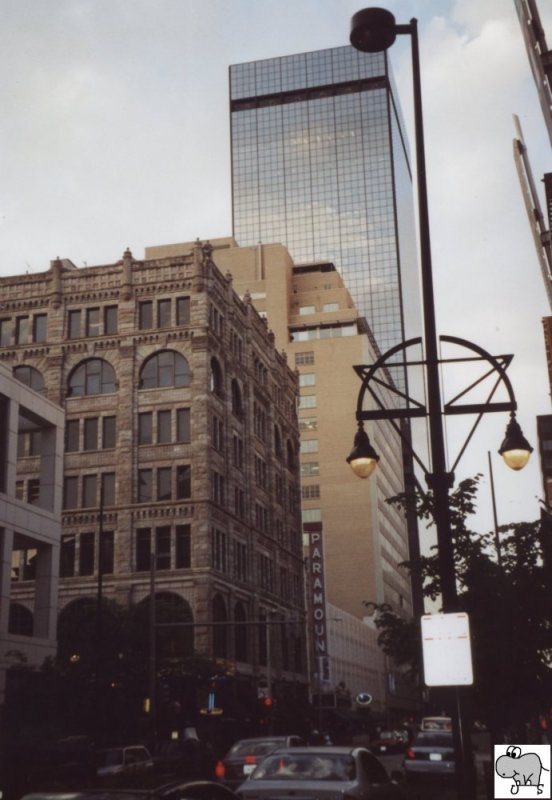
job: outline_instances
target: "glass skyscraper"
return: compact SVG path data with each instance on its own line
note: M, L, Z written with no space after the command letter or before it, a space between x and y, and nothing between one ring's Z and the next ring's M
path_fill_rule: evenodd
M413 214L412 179L404 129L386 54L365 54L348 46L230 66L230 89L233 201L233 235L239 245L276 242L285 244L296 264L325 260L333 263L341 273L361 315L367 318L381 353L408 337L422 333Z

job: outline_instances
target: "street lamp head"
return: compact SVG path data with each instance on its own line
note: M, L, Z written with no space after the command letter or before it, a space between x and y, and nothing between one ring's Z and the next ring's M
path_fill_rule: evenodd
M362 478L367 478L372 474L376 467L380 457L375 451L371 444L368 436L364 429L362 422L358 422L358 430L355 435L353 448L346 460L350 465L356 476Z
M506 464L513 470L520 470L527 464L531 453L533 449L524 436L513 412L510 420L507 426L505 438L498 452L503 458Z
M375 7L358 11L351 19L350 43L355 49L365 52L374 53L386 50L394 43L397 34L394 14L384 9Z

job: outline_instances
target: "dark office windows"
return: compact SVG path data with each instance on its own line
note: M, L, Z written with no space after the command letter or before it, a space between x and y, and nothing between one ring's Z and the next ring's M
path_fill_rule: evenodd
M172 441L171 422L172 412L169 410L162 410L157 412L157 439L158 443L168 443Z
M38 314L33 317L33 342L37 343L41 343L47 340L47 314Z
M66 452L75 452L79 450L79 438L80 420L67 420L65 428L65 448Z
M178 442L189 442L191 437L190 426L190 408L181 408L176 410L176 424L177 422L176 438Z
M175 568L189 568L191 565L191 525L177 525L175 531L176 535L175 540Z
M141 330L153 328L153 305L152 301L144 301L139 303L139 318L138 323Z
M144 364L141 371L139 385L141 389L168 387L174 386L179 387L190 385L190 372L188 362L183 356L176 352L172 351L163 351L149 358Z
M78 508L78 477L74 476L69 476L64 478L64 508L69 509Z
M171 481L172 471L170 467L157 468L157 499L158 501L171 499L172 494L171 489Z
M141 469L138 473L138 502L143 503L152 501L152 493L153 469Z
M89 475L84 475L82 481L82 507L93 507L97 505L97 474L91 474Z
M113 574L114 570L114 531L103 531L100 546L99 559L101 572L104 574Z
M112 449L116 447L116 416L106 416L102 418L102 449Z
M91 533L84 533L80 535L79 560L79 575L81 576L94 575L94 543L95 535L92 531Z
M219 363L214 356L211 360L211 365L210 388L212 392L220 397L223 397L223 379L222 370Z
M176 305L177 325L182 326L190 324L190 297L180 297L176 299Z
M68 338L72 339L75 338L79 338L81 335L81 309L71 310L68 313Z
M241 389L238 382L234 378L231 383L231 389L232 411L239 419L243 416L243 411L242 394Z
M149 571L151 562L150 556L151 550L151 528L139 528L136 532L136 571Z
M144 412L139 414L138 423L138 441L139 445L146 445L152 443L152 421L153 417L152 412Z
M29 317L25 316L16 318L16 344L28 344L30 341L30 324Z
M91 337L98 336L100 333L100 308L87 308L85 312L86 328L85 326L86 336Z
M72 534L62 536L61 540L60 555L60 577L73 577L75 573L76 536Z
M116 376L113 367L107 362L101 359L90 359L81 363L72 373L69 380L69 396L82 396L100 394L112 393L116 391Z
M171 526L164 526L156 528L156 556L157 554L156 567L159 570L169 570L171 567Z
M0 347L7 347L11 345L11 340L12 324L11 319L0 319Z
M94 418L88 418L84 419L84 431L83 450L98 450L98 417Z
M211 530L211 564L213 568L221 572L226 572L228 568L228 539L227 534L219 529L213 527Z
M106 306L104 309L104 333L107 335L112 335L118 332L118 306Z
M101 473L101 486L103 505L106 506L111 506L115 504L115 473Z
M242 438L237 434L233 434L233 438L232 442L233 446L232 455L232 459L233 465L240 469L244 468L243 467L244 455L244 444Z
M42 374L33 367L23 365L14 367L13 372L15 378L30 388L39 393L44 393L44 380Z
M161 328L171 327L171 299L163 299L157 301L158 327Z
M177 485L176 490L178 499L191 499L191 465L179 465L177 468Z

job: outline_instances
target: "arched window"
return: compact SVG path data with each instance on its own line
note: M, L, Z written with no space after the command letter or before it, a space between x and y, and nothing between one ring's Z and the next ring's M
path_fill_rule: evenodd
M24 606L18 603L11 603L9 610L8 633L16 635L29 636L33 636L33 615L31 611Z
M139 389L144 389L166 387L178 387L189 386L191 377L188 361L179 353L172 351L163 351L152 356L143 364L140 375Z
M211 361L210 388L212 392L220 397L223 397L223 379L222 370L217 359L213 357Z
M107 362L102 359L93 358L85 361L78 365L72 373L69 379L68 396L81 396L114 393L117 389L116 384L116 374L112 366Z
M243 410L242 395L241 389L236 379L233 379L231 383L231 393L232 411L237 417L241 418L243 414Z
M14 367L13 372L15 378L19 381L35 391L44 394L44 380L42 375L39 371L32 367L23 365L21 366Z
M172 627L161 623L193 623L193 614L189 602L179 595L171 592L156 592L155 597L155 614L156 622L160 624L156 634L156 648L159 659L170 659L186 657L194 654L194 630L193 625L176 625ZM137 607L137 622L140 622L144 630L148 631L150 597L146 597Z
M213 657L218 658L226 658L228 654L228 646L227 648L228 635L227 626L224 624L213 626ZM212 616L213 622L228 622L226 604L223 598L220 594L216 594L213 599L212 608Z
M234 630L234 656L235 660L244 662L248 661L248 646L247 627L244 623L246 622L247 616L245 608L242 602L237 602L234 608L234 619L235 623Z

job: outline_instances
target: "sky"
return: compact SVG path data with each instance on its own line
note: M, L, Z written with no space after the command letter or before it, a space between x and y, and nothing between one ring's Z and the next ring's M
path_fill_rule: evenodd
M45 271L55 257L70 258L77 266L106 264L119 260L127 246L141 259L147 246L231 235L231 189L228 92L228 65L348 44L351 16L364 5L354 0L125 0L3 0L0 34L0 108L0 276ZM518 403L518 419L527 438L536 446L536 415L552 413L541 319L550 313L512 157L513 113L519 115L535 179L552 170L551 152L513 0L389 0L385 5L401 24L418 18L433 270L438 333L466 338L493 354L514 354L509 373ZM491 451L499 524L539 517L542 481L536 452L524 472L510 473L497 454L508 417L502 414L486 414L456 471L457 479L483 473L479 511L473 524L480 532L493 528L487 453ZM413 149L410 37L399 37L390 54ZM538 0L548 45L552 47L552 3ZM447 419L447 436L453 461L463 434ZM352 433L356 398L351 398Z

